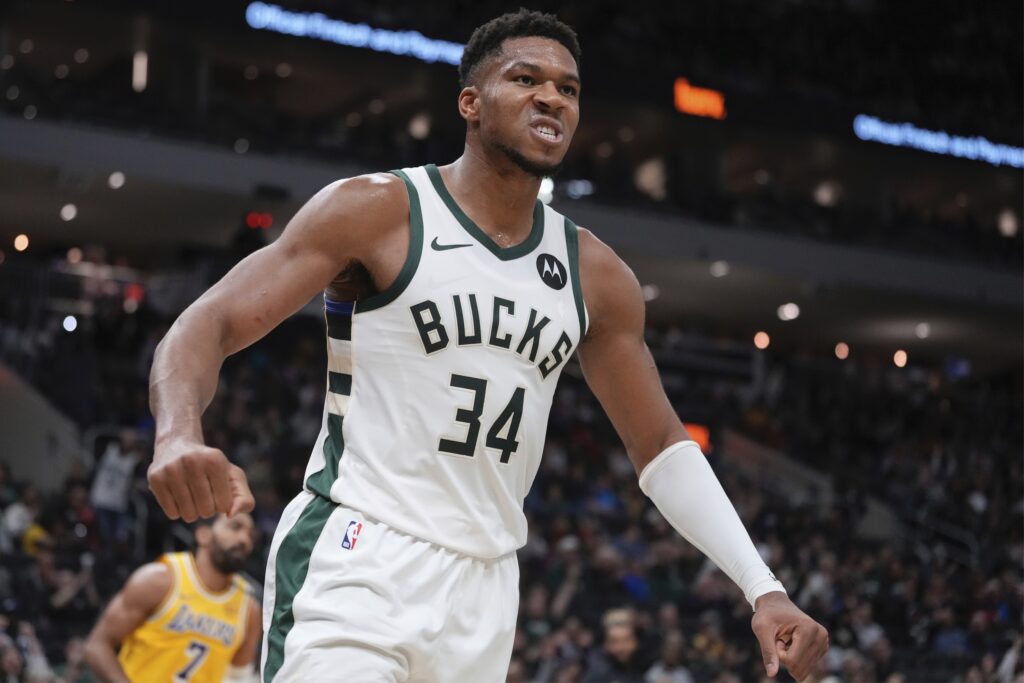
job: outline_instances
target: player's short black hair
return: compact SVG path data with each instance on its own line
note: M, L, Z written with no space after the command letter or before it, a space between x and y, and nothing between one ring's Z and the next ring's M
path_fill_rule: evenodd
M519 11L507 13L489 21L474 30L464 51L459 67L459 79L461 88L470 84L476 69L486 58L499 52L505 40L523 37L538 37L549 38L562 44L572 55L579 70L581 58L581 51L575 31L554 15L520 8Z

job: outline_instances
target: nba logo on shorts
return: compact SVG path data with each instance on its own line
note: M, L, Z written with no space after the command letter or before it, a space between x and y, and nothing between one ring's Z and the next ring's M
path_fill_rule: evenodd
M354 520L349 522L341 544L342 548L350 550L354 549L359 535L361 531L362 524Z

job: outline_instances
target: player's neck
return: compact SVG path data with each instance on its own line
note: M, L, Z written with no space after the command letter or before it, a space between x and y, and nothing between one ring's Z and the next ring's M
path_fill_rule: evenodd
M199 578L202 583L204 588L213 593L219 593L225 591L231 586L232 576L224 574L217 569L213 564L208 553L197 553L193 555Z
M529 175L507 160L492 160L479 151L467 145L463 156L442 170L442 176L449 191L462 209L471 216L481 229L493 238L501 235L513 244L518 244L527 238L533 226L534 209L540 185L540 179Z

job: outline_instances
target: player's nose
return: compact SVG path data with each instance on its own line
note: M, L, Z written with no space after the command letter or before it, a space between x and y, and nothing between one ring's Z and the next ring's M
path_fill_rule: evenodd
M547 110L558 109L565 106L565 99L552 81L547 81L534 91L534 103L543 109Z

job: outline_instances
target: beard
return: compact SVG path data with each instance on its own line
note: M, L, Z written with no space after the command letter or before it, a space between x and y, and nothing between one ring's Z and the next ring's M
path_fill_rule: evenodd
M215 568L220 572L227 575L236 573L244 567L248 558L246 554L242 552L238 552L230 548L225 548L221 546L214 540L211 545L210 550L210 555L211 561Z
M502 143L498 143L497 148L514 164L521 170L530 175L540 179L547 177L554 177L562 168L565 159L553 164L547 164L531 161L516 149Z

